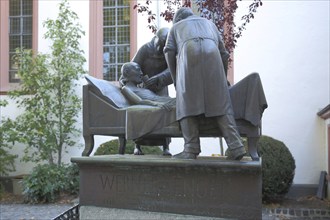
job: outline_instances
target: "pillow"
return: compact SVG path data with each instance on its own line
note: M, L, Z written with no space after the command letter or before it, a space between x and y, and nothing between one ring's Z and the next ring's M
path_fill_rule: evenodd
M118 87L114 85L110 82L105 80L98 79L94 77L87 75L85 77L88 83L98 90L103 96L110 100L119 108L123 108L129 106L131 106L130 105L128 101L121 92L119 87Z

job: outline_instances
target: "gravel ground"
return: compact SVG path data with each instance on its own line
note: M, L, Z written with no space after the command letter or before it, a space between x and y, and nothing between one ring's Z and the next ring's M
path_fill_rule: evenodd
M313 196L310 197L308 197L297 199L286 199L278 203L272 203L268 205L263 205L262 216L262 220L315 220L330 220L330 204L329 200L320 200ZM0 201L0 220L51 220L74 206L78 203L78 199L73 197L63 197L55 203L49 204L23 204L22 197L6 194ZM107 219L112 219L109 215ZM182 218L188 220L187 218Z
M19 204L0 204L0 219L3 220L32 220L30 219L37 220L48 220L52 219L56 217L60 214L66 211L74 205L72 204L53 204L41 205Z
M0 207L0 219L3 220L50 220L56 217L60 214L66 211L72 207L74 205L64 204L60 204L38 205L16 204L1 204ZM275 215L270 215L268 214L263 212L262 219L265 220L274 220L279 219L274 216Z
M0 219L3 220L49 220L53 219L74 206L69 204L56 204L40 205L18 204L0 204ZM330 212L328 208L328 210L298 209L278 209L280 208L270 210L266 208L263 208L262 213L262 220L311 220L315 219L322 220L330 220ZM185 217L181 219L190 220L186 217ZM106 219L112 219L109 215ZM172 219L168 215L166 219ZM174 219L180 219L180 216ZM296 214L298 210L300 214ZM161 217L156 219L162 219ZM288 212L293 212L293 214ZM308 214L303 214L305 212ZM123 217L119 219L124 219ZM164 216L164 214L161 215Z

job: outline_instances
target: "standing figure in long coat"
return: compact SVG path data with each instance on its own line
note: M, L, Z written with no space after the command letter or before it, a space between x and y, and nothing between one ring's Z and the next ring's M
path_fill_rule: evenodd
M200 152L198 121L200 117L214 117L227 143L229 150L228 159L240 160L245 153L245 151L235 124L227 83L224 65L227 66L229 55L224 46L220 33L214 24L209 20L194 15L190 8L183 7L178 10L174 17L173 25L168 36L164 51L166 60L170 70L176 90L176 116L180 123L185 143L183 152L173 156L177 158L190 159L195 159Z

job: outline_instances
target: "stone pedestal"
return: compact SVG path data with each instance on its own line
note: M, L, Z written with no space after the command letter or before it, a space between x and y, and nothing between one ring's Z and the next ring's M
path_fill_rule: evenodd
M223 158L199 157L195 160L181 160L158 156L111 155L111 156L76 157L70 160L78 164L80 171L80 205L113 208L158 212L214 217L244 219L262 219L262 196L261 192L262 186L261 161L255 161L245 158L241 161L228 161Z

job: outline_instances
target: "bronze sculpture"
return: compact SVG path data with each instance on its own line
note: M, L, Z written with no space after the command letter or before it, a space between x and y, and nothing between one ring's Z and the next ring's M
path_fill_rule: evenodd
M215 25L209 20L194 15L190 8L183 7L176 12L173 22L173 26L170 30L164 50L166 60L170 70L176 90L176 112L177 120L179 120L185 143L183 152L173 156L174 158L191 159L196 159L200 152L198 121L199 116L213 117L217 124L225 139L229 148L228 159L240 160L246 153L237 130L235 122L226 78L225 69L229 55L225 48L220 34Z
M121 70L122 74L120 80L121 90L125 97L133 104L148 105L157 106L165 109L169 111L175 109L175 99L168 96L160 96L148 89L144 88L139 88L138 85L142 83L142 78L143 74L140 67L137 63L133 62L124 63Z
M128 62L123 65L121 70L122 74L121 79L120 77L121 90L125 97L133 104L148 105L157 106L165 109L169 111L173 110L175 107L175 99L168 96L160 96L148 89L144 88L139 88L138 85L142 83L142 78L143 74L138 64L134 62ZM145 145L163 145L163 155L170 156L171 154L169 151L169 142L170 138L160 138L158 139L148 140L144 140L136 143L135 147L134 154L138 155L142 155L143 153L140 145L144 144Z
M147 43L142 46L135 55L131 61L139 64L143 74L147 79L144 83L145 88L149 89L159 95L168 95L167 86L173 83L171 75L168 69L167 63L164 55L163 50L169 30L169 28L162 28L157 31L155 35L150 42Z

